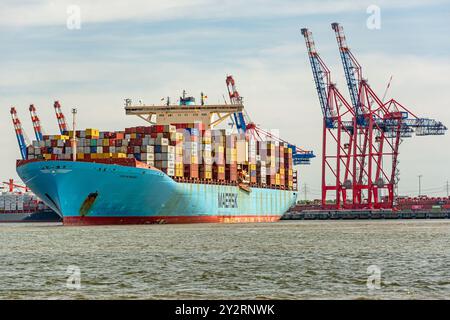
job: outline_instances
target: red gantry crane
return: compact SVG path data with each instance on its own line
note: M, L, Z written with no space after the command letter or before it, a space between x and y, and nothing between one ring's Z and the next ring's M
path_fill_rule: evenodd
M401 138L411 137L414 132L417 136L428 135L443 135L447 129L442 123L433 119L419 118L409 110L394 99L388 100L385 104L371 88L367 80L363 78L362 69L360 64L352 53L347 43L343 28L339 23L332 23L332 28L335 32L337 42L352 103L355 110L357 119L356 124L359 132L364 138L362 146L355 151L355 159L360 168L357 180L353 180L354 196L354 203L371 208L387 207L392 209L394 201L396 186L399 180L398 165L398 155ZM387 200L381 203L381 191L387 189Z
M393 209L394 193L398 175L397 165L398 149L402 137L410 137L414 131L416 135L443 134L448 129L436 120L418 118L403 106L393 99L385 103L377 96L368 83L362 76L361 66L348 49L342 27L337 24L333 24L340 51L351 100L351 105L345 100L330 80L329 71L316 51L312 36L308 29L302 29L302 33L305 39L312 70L324 119L322 155L322 208L338 210L343 209L355 210L368 209ZM335 191L335 200L328 203L328 191ZM336 148L334 155L328 152ZM383 192L387 193L386 197L382 196ZM332 182L326 179L330 177Z
M351 186L350 177L352 169L351 165L354 140L354 124L355 114L353 108L345 99L331 80L331 75L329 69L321 58L316 48L311 31L305 28L300 30L305 39L306 45L316 87L323 116L322 157L322 191L321 198L323 207L327 206L326 201L328 192L333 192L336 200L335 205L335 209L342 208L347 201L347 190ZM325 178L332 177L329 181Z

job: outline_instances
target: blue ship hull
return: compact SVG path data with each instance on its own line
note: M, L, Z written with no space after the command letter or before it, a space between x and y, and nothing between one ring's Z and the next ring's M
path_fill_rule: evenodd
M268 222L277 221L296 202L297 192L293 191L264 188L252 188L250 193L241 189L237 186L210 184L177 182L159 170L89 162L75 162L59 161L46 161L28 162L17 167L18 174L30 189L50 207L62 216L65 224L72 225L99 224L181 223L204 222Z

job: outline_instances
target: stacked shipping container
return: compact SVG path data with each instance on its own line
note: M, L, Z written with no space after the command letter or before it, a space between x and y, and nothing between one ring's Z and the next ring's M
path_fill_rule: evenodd
M149 127L135 127L127 128L122 132L101 132L95 129L88 129L76 132L76 156L78 160L93 161L100 159L119 159L124 158L135 159L149 166L158 168L178 181L183 179L227 183L234 183L242 182L255 186L262 186L295 190L292 154L292 150L288 145L272 141L258 141L249 135L234 134L230 129L206 129L202 123L197 122L192 124L164 125L156 125ZM28 149L28 159L63 160L71 160L73 149L72 139L73 131L66 135L44 136L43 141L34 141Z

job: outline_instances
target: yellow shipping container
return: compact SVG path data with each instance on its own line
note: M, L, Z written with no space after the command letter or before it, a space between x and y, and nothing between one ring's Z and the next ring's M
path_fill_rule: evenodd
M44 159L46 160L50 160L51 158L51 154L44 154Z
M86 135L94 137L98 137L99 135L99 131L100 130L96 129L89 128L85 130Z
M225 167L223 166L219 166L218 169L218 173L224 173L225 171Z
M176 169L175 172L175 176L178 177L183 177L184 175L184 170L182 169Z
M99 159L99 154L95 153L93 153L90 155L91 159Z
M53 138L55 140L68 140L69 138L69 136L65 135L54 135Z
M280 175L284 175L285 173L285 169L284 168L280 168L279 173Z
M77 153L77 159L80 160L84 159L84 153Z
M217 152L219 153L223 153L224 151L224 147L219 145L215 145L214 150L217 154Z
M127 155L124 153L113 153L112 156L112 158L126 158Z
M105 146L109 146L109 139L103 139L102 145Z
M212 179L212 172L206 171L208 172L204 172L204 178L207 179Z

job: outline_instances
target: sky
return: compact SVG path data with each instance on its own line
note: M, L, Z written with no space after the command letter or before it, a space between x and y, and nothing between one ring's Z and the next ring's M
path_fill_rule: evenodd
M225 77L229 74L233 75L247 111L254 122L265 128L279 129L282 138L317 154L311 165L299 167L300 192L303 199L305 184L308 198L318 198L320 194L322 116L303 39L299 30L305 26L313 32L317 48L331 70L333 80L344 95L349 97L331 22L338 22L344 26L349 46L363 67L364 76L381 97L391 75L393 79L388 94L420 116L434 118L450 127L450 50L449 33L450 1L437 0L385 1L346 0L338 1L249 0L245 1L217 0L137 0L133 1L103 0L92 1L2 0L0 8L0 179L19 178L15 172L15 161L20 155L8 110L15 105L29 139L34 137L28 110L29 104L35 103L46 134L58 134L58 129L52 105L54 100L60 100L67 118L72 107L78 108L78 127L112 131L144 124L138 117L124 116L124 98L141 99L148 104L159 103L162 96L177 98L183 89L198 97L201 91L207 94L209 103L221 103L226 92ZM399 166L400 171L399 194L418 195L418 175L422 175L422 195L446 196L446 182L450 179L450 133L444 136L414 137L403 141L400 147ZM367 22L372 13L366 10L374 5L380 8L379 28L369 28ZM77 23L78 9L80 19L79 29Z

